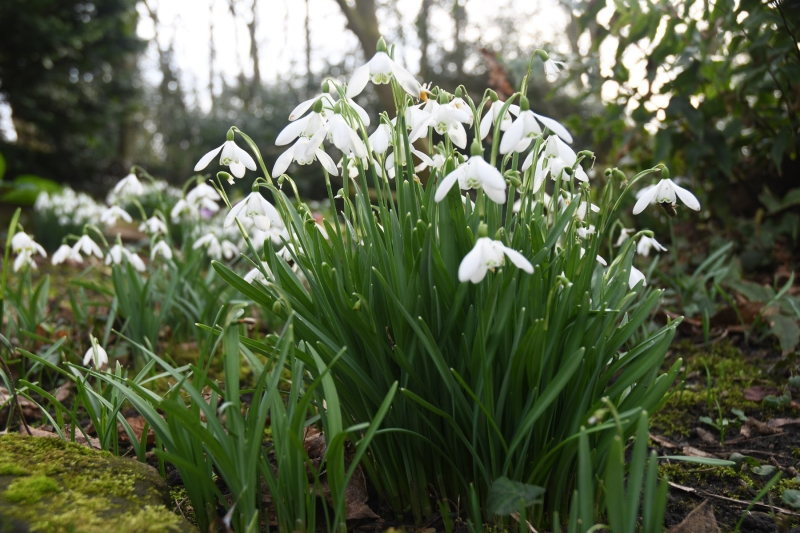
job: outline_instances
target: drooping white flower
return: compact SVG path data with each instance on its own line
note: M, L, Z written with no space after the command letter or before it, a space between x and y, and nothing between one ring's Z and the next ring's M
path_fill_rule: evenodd
M392 129L388 124L382 123L377 128L369 137L369 145L373 152L380 155L386 152L391 142L392 136Z
M289 121L295 121L299 119L313 107L317 100L322 100L323 106L320 113L324 119L330 113L330 109L334 106L335 102L331 94L327 93L323 93L312 98L302 102L293 109L288 118ZM366 111L351 98L347 98L345 101L358 115L362 123L366 126L370 126L370 118Z
M467 139L466 130L463 123L472 123L472 114L459 105L452 105L455 101L442 105L438 105L432 113L418 124L409 136L409 142L414 142L418 139L426 135L428 131L428 127L433 127L435 131L441 135L447 135L453 143L455 145L463 149L466 147Z
M199 204L208 209L213 210L213 207L219 208L219 206L215 203L221 199L217 191L211 186L203 182L201 182L186 194L186 200L191 203ZM212 208L210 204L206 204L205 199L210 201L215 204Z
M99 259L103 259L103 253L99 246L87 235L82 235L73 246L73 251L77 253L81 253L85 255L93 255Z
M237 178L243 177L247 168L253 171L257 168L255 162L249 153L237 146L235 142L231 139L214 149L205 154L194 167L194 171L200 171L206 168L207 166L216 155L221 152L219 164L230 168L231 174Z
M575 216L582 221L585 219L589 211L596 213L600 213L600 208L594 204L582 200L575 212ZM570 205L571 201L563 197L559 197L559 206L563 212L566 208ZM577 194L573 196L573 199L577 199L580 195Z
M328 173L334 176L338 176L338 171L332 159L323 149L319 147L312 151L308 150L310 141L307 137L300 137L292 146L279 156L273 168L272 176L279 176L285 173L289 166L294 161L301 165L307 165L318 159Z
M152 235L167 234L167 228L165 224L161 219L156 216L152 216L142 223L139 227L139 231L146 232Z
M492 124L496 126L499 121L500 125L500 131L506 131L511 126L513 120L511 115L519 115L519 106L511 104L503 116L501 121L500 115L505 102L501 100L493 101L487 112L481 120L480 127L480 138L483 139L487 137L490 131Z
M696 211L700 210L701 206L695 195L686 189L676 184L669 178L665 178L656 184L643 189L636 195L638 199L633 209L633 214L639 214L650 204L668 204L674 207L676 204L676 195L689 208Z
M629 238L630 234L634 233L635 229L626 228L622 227L620 230L620 234L617 240L614 245L614 247L619 247Z
M326 136L339 150L346 154L361 158L367 157L367 153L366 146L356 131L352 129L343 116L339 114L335 114L330 121L316 132L308 144L306 158L316 155L316 150L319 149Z
M78 263L82 263L83 259L78 251L66 244L62 244L52 256L52 264L57 265L62 263L67 260L73 261Z
M631 270L629 280L629 288L632 289L641 281L643 282L642 287L647 285L644 274L639 270L632 265L631 266Z
M596 227L590 224L588 227L581 227L576 230L576 234L582 239L586 240L592 235L596 233Z
M347 171L346 173L350 179L356 179L359 175L359 170L357 162L357 159L350 157L347 161ZM369 158L362 158L361 161L362 165L365 170L369 169ZM378 177L382 177L382 171L380 166L373 160L375 166L375 170ZM336 164L339 169L342 169L344 158L342 158Z
M255 226L262 231L267 231L273 223L280 226L284 225L276 208L257 191L253 191L245 199L233 206L225 219L223 226L227 228L231 226L237 217L244 218L251 218Z
M607 262L602 256L598 255L596 255L596 261L603 266L607 266ZM585 254L586 250L582 247L580 253L580 257L583 258Z
M522 198L518 198L514 203L512 207L513 212L517 213L521 211L522 203ZM552 199L548 193L544 192L544 206L546 210L550 207ZM537 202L536 200L532 200L531 209L536 206Z
M43 247L34 241L30 236L23 232L18 232L12 238L11 243L11 247L14 252L18 254L15 260L13 267L15 273L26 264L35 270L37 267L33 257L36 253L47 258L47 254Z
M123 246L119 244L114 244L109 250L105 260L105 264L109 265L113 264L118 265L122 264L123 259L127 259L129 263L133 266L135 270L142 272L146 270L146 266L140 257Z
M228 240L223 240L220 244L222 256L227 260L230 260L241 252L235 244Z
M83 359L83 365L85 366L91 364L98 370L108 363L108 355L105 349L99 345L97 339L92 336L90 336L92 346L87 351Z
M252 268L244 277L244 282L251 283L255 281L266 283L267 279L259 268ZM268 276L272 277L272 273L270 267L266 262L262 262L262 265Z
M524 256L517 251L503 245L501 241L493 240L487 237L482 237L477 240L474 247L463 259L459 267L458 276L461 282L469 281L476 284L481 282L489 269L493 269L503 265L506 255L514 265L529 274L533 272L533 266Z
M551 60L553 59L549 59L544 62L544 67L545 73L547 77L551 77L556 76L560 72L560 68L564 67L564 62L557 61Z
M321 113L313 112L306 116L288 124L277 136L275 142L276 146L281 146L289 144L299 137L303 137L310 138L325 125L327 121L326 116Z
M385 84L390 82L393 76L404 90L414 98L419 98L421 86L410 72L398 64L384 51L378 51L365 65L356 69L347 86L346 95L348 99L353 98L362 92L369 80L376 84Z
M407 163L405 149L405 142L402 136L401 136L397 147L393 147L392 153L387 156L384 165L387 175L390 179L394 179L395 175L395 157L399 155L399 163L401 167L405 167ZM414 167L415 172L420 172L429 166L434 166L434 161L426 154L418 150L412 144L409 148L410 153L422 161Z
M574 167L577 161L577 156L573 150L557 136L554 135L549 137L542 147L534 174L533 192L536 192L541 186L548 173L554 181L561 173L563 169ZM531 151L524 162L522 167L523 171L527 170L531 165L533 159L534 151ZM588 181L588 176L581 169L581 173L576 170L573 174L575 178L581 181ZM567 181L571 179L571 175L565 173L562 178Z
M218 260L222 254L222 250L221 245L216 235L212 233L207 233L199 238L193 243L192 248L197 249L204 247L207 247L207 255Z
M105 209L101 215L100 220L102 223L108 226L114 226L120 218L128 223L132 222L132 218L128 212L116 205L115 205Z
M173 254L172 250L168 244L164 240L160 240L152 247L151 254L151 260L155 260L155 257L159 255L168 261L173 258Z
M642 236L637 244L637 249L636 247L637 254L647 257L649 255L651 248L657 252L666 251L667 249L653 238Z
M513 151L518 153L526 150L534 138L541 135L542 131L532 110L521 111L517 118L505 132L500 143L499 149L500 153L505 154Z
M481 156L476 155L471 157L466 163L458 167L441 181L434 197L436 202L443 200L457 180L462 190L483 188L489 198L496 203L504 203L506 199L506 183L501 174L497 169L485 161Z
M144 192L144 188L143 186L135 174L131 172L130 174L118 182L112 190L112 194L117 197L132 196L141 196Z

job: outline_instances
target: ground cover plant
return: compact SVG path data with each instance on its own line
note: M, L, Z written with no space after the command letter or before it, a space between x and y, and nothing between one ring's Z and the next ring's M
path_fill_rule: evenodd
M681 474L681 460L706 469L765 466L727 455L696 452L649 433L651 418L667 427L657 411L699 396L685 387L699 367L669 353L683 319L661 310L663 280L683 308L696 316L707 344L713 339L713 302L733 300L723 282L728 272L724 247L691 272L681 271L676 250L670 272L641 257L666 250L652 231L625 227L640 213L666 217L674 247L673 218L702 209L694 194L671 180L669 168L662 163L629 176L617 168L594 169L594 153L575 147L567 127L531 110L526 88L560 67L539 49L517 91L503 102L491 88L479 95L422 85L393 59L393 51L381 38L374 57L353 72L348 82L325 80L321 94L295 108L274 144L287 147L270 172L261 154L259 132L230 127L224 143L198 160L194 176L178 194L136 167L114 189L102 208L68 192L39 197L36 216L73 225L50 256L14 215L7 238L0 295L4 307L2 376L8 417L27 427L24 409L35 410L55 435L150 461L180 484L201 531L346 530L353 520L378 517L363 509L370 488L385 510L382 519L417 526L437 515L443 528L567 531L662 531L667 508L667 477ZM749 420L742 407L711 388L714 372L729 376L711 361L704 366L709 385L698 423L717 432L722 449L728 429ZM303 201L291 176L292 165L314 165L329 194L323 214ZM53 306L47 276L33 276L45 257L53 266L66 262L87 267ZM395 106L372 117L354 101L369 82L389 85ZM796 311L792 277L765 294L764 304L789 320ZM774 475L752 497L792 500L794 490ZM51 324L68 308L84 332L73 340ZM764 402L784 409L792 403L791 382ZM193 358L178 358L177 349L188 342L197 350ZM665 449L662 456L647 452L650 437ZM232 198L236 182L251 191L243 199ZM342 154L338 165L326 150L326 141ZM56 394L55 385L75 393Z

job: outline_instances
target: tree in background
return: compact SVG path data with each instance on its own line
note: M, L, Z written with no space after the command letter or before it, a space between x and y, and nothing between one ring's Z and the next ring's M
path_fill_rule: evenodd
M11 177L22 172L38 174L61 182L100 183L108 176L120 177L132 162L135 131L135 115L141 94L137 58L145 43L136 36L137 14L135 0L97 0L93 2L74 0L4 0L0 5L0 97L10 105L18 138L15 144L0 146L7 159Z
M800 3L796 0L761 1L755 0L704 2L697 0L654 0L643 3L618 1L607 7L605 1L585 0L574 5L577 14L576 25L586 43L581 66L574 69L574 78L583 89L580 98L587 98L605 88L609 96L604 112L591 119L596 141L607 147L607 162L625 158L633 168L664 161L675 174L703 182L710 195L715 216L732 220L734 215L753 212L765 185L779 196L797 185L800 120L800 52L798 48ZM611 64L603 65L604 57L613 56Z

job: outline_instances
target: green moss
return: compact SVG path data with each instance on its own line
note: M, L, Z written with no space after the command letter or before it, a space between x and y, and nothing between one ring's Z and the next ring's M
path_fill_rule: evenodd
M31 475L29 471L23 468L18 465L9 463L0 464L0 475L15 476L24 476Z
M684 483L688 478L688 473L681 464L676 463L666 464L668 463L663 463L658 466L659 477L668 479L677 483Z
M12 502L32 504L51 494L60 492L62 490L60 484L55 480L49 477L41 475L30 477L24 477L14 481L3 494L3 497Z
M104 533L108 531L134 531L146 533L182 532L190 529L182 517L163 505L167 495L166 485L154 470L144 465L53 438L35 438L16 435L0 436L0 472L15 476L4 492L0 481L0 516L18 520L28 525L31 531L90 533Z

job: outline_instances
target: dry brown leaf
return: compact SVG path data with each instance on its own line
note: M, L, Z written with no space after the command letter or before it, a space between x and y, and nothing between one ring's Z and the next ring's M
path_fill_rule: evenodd
M764 387L758 386L753 386L744 390L743 393L745 399L751 401L757 402L761 402L765 396L765 392Z
M693 447L691 446L686 446L682 448L682 451L685 455L690 456L708 458L717 458L717 456Z
M669 529L669 533L719 533L720 531L714 515L713 506L709 505L707 499L686 516L682 522Z
M660 445L666 448L677 448L677 445L671 441L659 435L649 434L650 439Z
M695 431L699 438L705 443L711 445L716 445L717 441L716 437L709 431L701 427L696 427Z
M773 427L752 417L748 417L748 419L745 425L753 429L757 433L763 435L770 435L775 434L782 433L782 430L778 427Z
M144 429L146 422L144 418L138 415L136 416L126 417L126 420L130 426L138 442L141 442ZM130 442L128 435L123 428L122 424L118 423L118 433L120 442ZM150 445L155 444L155 435L152 428L148 427L147 440L147 444Z
M796 418L792 419L788 418L779 418L775 419L772 419L767 422L768 426L777 428L782 427L788 425L800 424L800 418Z

